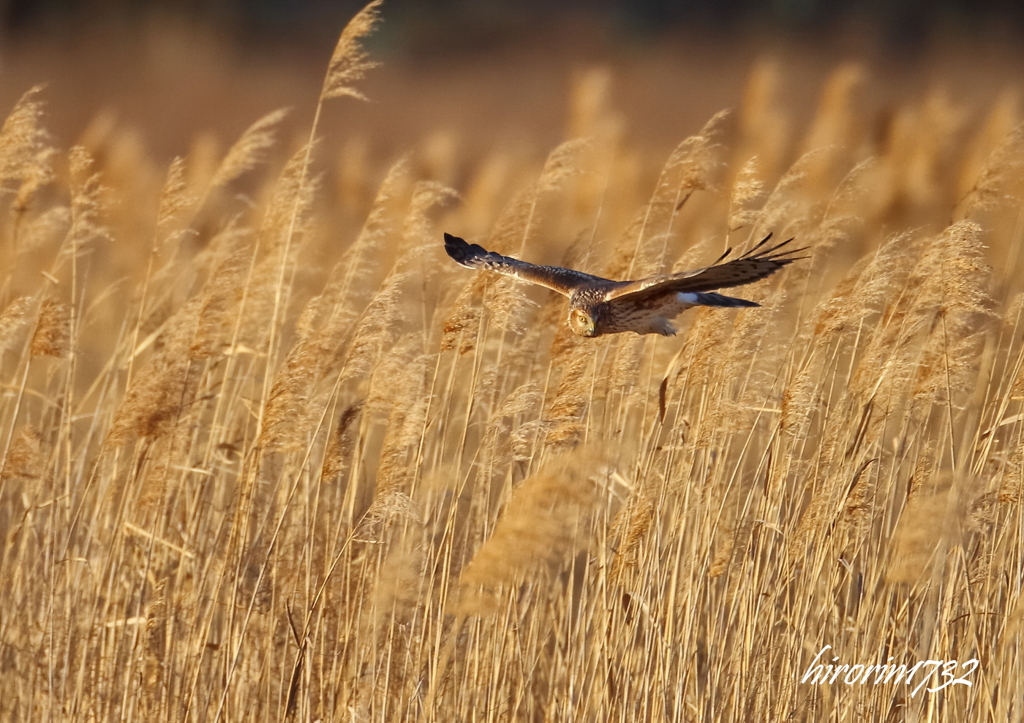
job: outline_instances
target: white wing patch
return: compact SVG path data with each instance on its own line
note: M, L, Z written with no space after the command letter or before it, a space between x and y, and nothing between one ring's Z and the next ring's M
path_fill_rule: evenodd
M684 303L692 305L699 305L699 294L694 292L678 292L676 295L678 301Z

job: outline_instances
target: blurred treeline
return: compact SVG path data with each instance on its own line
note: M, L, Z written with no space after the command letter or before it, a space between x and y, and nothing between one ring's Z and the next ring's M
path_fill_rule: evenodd
M1024 3L1008 0L565 0L556 4L543 0L388 0L386 32L395 44L414 46L446 39L470 45L513 40L544 27L582 18L606 28L613 35L628 37L656 35L684 28L732 32L830 32L862 27L878 32L894 48L912 49L938 36L1016 35L1024 29ZM172 17L239 33L242 37L274 33L298 37L316 35L339 27L361 7L362 0L0 0L0 27L7 38L36 32L80 28L83 24L104 23L131 24Z

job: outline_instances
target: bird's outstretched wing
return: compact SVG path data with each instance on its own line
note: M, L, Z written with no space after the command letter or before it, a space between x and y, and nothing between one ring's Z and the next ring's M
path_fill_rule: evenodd
M766 238L740 257L728 261L724 261L732 249L726 251L712 266L670 275L656 276L635 281L610 289L606 295L606 300L629 300L638 304L653 302L668 294L683 292L702 292L745 285L768 277L791 262L807 257L793 256L806 248L789 249L781 250L794 239L764 248L773 235L769 234Z
M575 289L583 285L609 282L605 279L562 267L544 266L529 263L488 251L476 244L470 244L461 238L445 233L445 250L451 258L460 264L469 268L490 270L549 288L567 296Z

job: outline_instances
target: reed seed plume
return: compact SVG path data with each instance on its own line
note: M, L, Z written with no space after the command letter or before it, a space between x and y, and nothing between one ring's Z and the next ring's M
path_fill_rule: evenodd
M208 359L228 351L238 351L239 341L236 336L237 310L245 295L245 284L251 269L252 258L254 251L251 245L252 233L247 229L229 225L210 241L210 247L214 252L210 261L211 271L204 287L197 311L196 329L189 348L189 354L192 359Z
M264 116L247 128L226 154L209 183L209 189L222 188L263 162L267 152L275 144L277 127L289 112L285 109L278 109Z
M24 425L14 439L8 452L0 477L8 478L39 479L45 475L45 442L40 431L30 425Z
M168 170L164 187L161 193L156 222L156 239L158 244L166 243L172 240L173 227L179 220L180 216L194 204L195 198L190 194L186 176L186 164L183 158L178 157L173 160Z
M628 587L625 577L644 560L642 548L654 523L656 512L655 504L644 490L633 495L628 504L624 505L616 515L611 524L610 536L615 542L615 555L610 575L610 579Z
M14 205L15 209L25 208L32 193L52 178L52 160L55 152L49 145L49 134L42 126L43 104L39 97L44 87L35 86L24 94L8 115L0 129L0 186L6 187L16 183L19 188Z
M1020 184L1020 176L1024 163L1021 158L1024 151L1024 124L1020 124L1011 129L993 150L977 174L974 183L964 195L957 208L967 217L978 211L989 209L1001 202L1014 202L1017 198L1012 194L1013 184Z
M913 583L941 574L949 556L955 547L963 544L967 512L967 502L961 498L962 483L958 483L948 475L943 475L924 484L911 495L901 516L893 541L891 562L886 573L887 579L892 582Z
M33 356L42 356L63 357L67 356L70 350L72 314L71 308L66 304L54 298L49 298L44 300L40 306L39 314L30 347Z
M380 10L383 0L375 0L363 8L347 25L341 35L331 57L321 92L321 100L337 97L348 96L363 100L367 98L352 84L364 78L367 72L377 66L376 62L369 60L369 56L363 48L361 41L374 30L380 20Z
M585 414L590 403L590 391L594 372L594 352L584 343L576 341L573 350L566 355L557 388L546 415L546 423L548 427L545 437L546 443L555 449L575 446L582 440L585 429Z
M600 501L599 486L584 472L563 459L564 465L552 461L550 469L539 472L523 482L516 491L490 537L476 552L459 577L458 608L462 614L489 615L498 612L507 593L530 575L542 575L533 585L540 585L576 552L589 546L588 517L596 513Z
M733 182L728 221L729 230L733 231L748 226L757 226L760 215L757 210L749 207L763 195L765 185L760 176L760 160L755 156L746 161L734 178Z
M338 416L337 421L333 427L325 452L321 477L325 480L333 480L344 474L350 467L350 457L356 443L358 430L356 424L363 407L364 403L360 401L351 404Z
M106 227L100 223L99 218L104 206L102 196L104 190L100 178L94 167L94 160L84 148L76 145L69 153L70 168L71 216L71 224L65 240L65 246L68 253L77 253L80 246L92 240L104 238L108 235Z
M18 329L28 323L30 313L36 302L33 298L22 296L11 300L0 314L0 352L12 346L16 341L14 337Z
M116 445L123 444L133 437L158 437L167 432L184 412L190 403L198 381L195 375L191 375L191 349L196 333L201 300L195 298L179 310L165 325L163 331L154 344L156 351L142 367L129 388L111 423L107 440Z

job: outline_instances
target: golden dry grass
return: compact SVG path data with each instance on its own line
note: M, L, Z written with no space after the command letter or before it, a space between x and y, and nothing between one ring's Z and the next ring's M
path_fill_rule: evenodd
M777 95L778 68L755 66L741 107L680 144L660 168L645 164L609 104L607 71L582 73L570 97L571 138L540 167L506 152L481 161L458 194L400 160L391 167L358 228L347 211L361 207L362 166L324 177L317 123L290 149L274 135L283 114L267 114L218 160L202 144L154 178L125 139L107 134L64 152L50 146L40 90L27 92L0 130L0 183L4 191L0 447L0 718L7 720L641 721L1018 720L1022 706L1024 364L1021 238L1024 195L1020 109L1008 94L975 118L937 91L907 100L872 132L855 98L872 81L853 64L836 69L806 134L798 139ZM772 231L810 246L810 258L745 292L761 309L689 311L678 338L574 338L565 329L563 299L455 266L441 250L442 228L535 260L625 276L697 265ZM800 680L825 645L840 663L868 665L978 659L971 683L931 693L903 683L815 684ZM370 62L358 41L376 22L372 6L342 34L316 104L350 102Z

